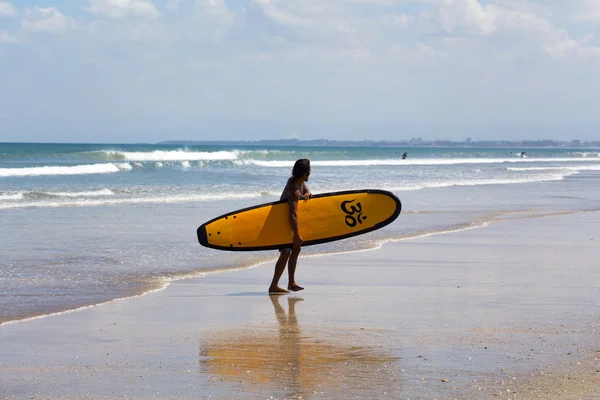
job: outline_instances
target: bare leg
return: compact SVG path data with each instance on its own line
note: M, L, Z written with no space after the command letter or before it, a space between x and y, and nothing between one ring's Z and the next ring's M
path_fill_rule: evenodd
M295 279L295 273L297 262L298 257L300 252L300 248L299 250L294 249L291 254L289 258L288 265L288 289L292 291L299 291L304 289L304 288L296 284Z
M280 254L279 258L276 263L273 278L271 284L269 288L269 293L272 294L288 293L290 292L278 286L279 280L285 269L289 256L289 251L283 250Z

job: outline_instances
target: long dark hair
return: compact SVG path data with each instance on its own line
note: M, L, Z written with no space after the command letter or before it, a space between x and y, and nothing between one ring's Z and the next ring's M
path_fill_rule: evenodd
M292 174L294 178L300 178L304 173L309 174L311 169L310 166L310 161L307 159L300 159L295 162L293 169Z

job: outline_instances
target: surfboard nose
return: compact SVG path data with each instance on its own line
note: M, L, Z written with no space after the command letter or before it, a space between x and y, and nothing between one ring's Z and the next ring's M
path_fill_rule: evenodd
M206 246L208 243L207 234L206 230L205 225L201 225L197 230L197 234L198 240L201 245Z

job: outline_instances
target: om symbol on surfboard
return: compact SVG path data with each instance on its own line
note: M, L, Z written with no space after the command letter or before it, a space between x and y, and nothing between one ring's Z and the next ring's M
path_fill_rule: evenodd
M362 210L362 206L360 202L353 204L356 199L345 201L341 202L341 210L346 214L345 221L346 225L350 227L354 227L358 224L362 224L363 221L367 219L367 216L363 215Z

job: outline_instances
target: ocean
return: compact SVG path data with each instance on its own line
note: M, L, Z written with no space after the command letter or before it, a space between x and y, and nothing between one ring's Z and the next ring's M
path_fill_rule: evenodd
M393 192L402 200L403 208L400 218L383 229L353 238L303 249L297 274L300 283L303 268L311 268L310 256L323 254L374 249L390 241L478 228L505 218L529 218L555 214L600 210L600 150L579 148L474 148L339 146L324 147L228 145L77 144L38 144L0 143L0 324L72 310L161 289L174 280L251 267L264 262L275 262L277 251L242 253L217 251L199 246L195 229L207 220L232 210L278 200L295 160L302 157L311 159L312 172L308 186L314 194L341 190L364 189L385 189ZM265 294L272 276L266 271Z

